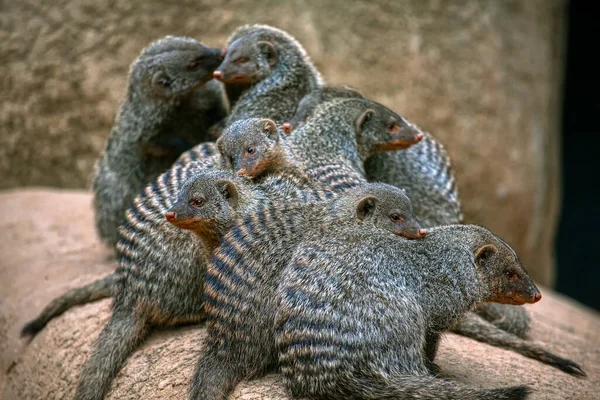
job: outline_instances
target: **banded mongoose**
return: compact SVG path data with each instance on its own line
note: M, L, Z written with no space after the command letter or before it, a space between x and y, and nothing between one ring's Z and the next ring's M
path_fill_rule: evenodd
M462 223L462 213L449 156L442 146L429 133L424 133L424 140L419 144L401 152L379 153L371 153L369 158L364 160L368 181L382 181L407 189L415 208L415 213L426 228L438 225ZM501 304L480 304L475 311L480 315L494 323L498 327L522 338L526 337L530 324L530 317L525 308ZM336 101L349 97L361 97L360 93L351 89L322 87L306 95L297 109L288 130L299 130L321 103ZM500 331L496 337L485 340L483 334L472 332L474 324L470 324L468 329L460 329L461 334L489 343L498 343L498 338L505 336ZM511 340L506 342L507 346L515 342ZM487 333L489 329L482 327L483 331ZM380 168L376 176L372 173Z
M265 201L267 197L254 188L246 179L229 172L214 170L215 160L211 164L210 159L203 163L191 165L188 169L174 168L160 176L154 184L146 188L145 192L134 200L134 205L127 213L127 221L120 228L121 239L117 246L119 257L119 268L115 271L116 279L113 312L110 320L99 336L91 356L85 363L78 382L75 399L101 399L124 362L149 334L153 327L198 322L203 319L202 300L205 262L213 237L223 233L237 216ZM177 228L166 220L165 215L174 204L183 181L187 183L189 178L194 180L196 194L200 193L206 200L202 206L209 210L205 217L221 221L217 226L213 225L218 231L205 232L200 244L194 233Z
M326 202L308 205L275 204L260 208L237 222L214 251L208 267L205 285L205 307L208 333L205 344L190 390L190 399L225 399L227 395L239 381L261 374L276 363L273 323L277 307L276 291L280 274L304 236L310 231L325 236L336 230L340 220L346 218L358 218L360 226L374 224L397 234L420 239L425 233L414 216L409 200L402 190L388 185L364 183Z
M250 118L233 122L223 133L216 142L221 156L222 167L253 179L258 179L264 175L284 171L297 175L308 181L308 177L303 173L303 167L296 158L287 142L288 139L281 129L278 129L274 121L269 119Z
M301 44L287 32L267 25L245 25L236 29L229 38L225 59L214 73L214 77L226 84L250 85L238 98L228 118L227 124L242 119L254 117L271 119L278 123L282 123L292 116L297 105L305 94L322 85L322 79Z
M349 219L327 235L311 233L300 244L281 278L277 298L280 302L275 323L279 365L286 384L294 396L316 399L379 399L402 398L437 399L524 399L530 391L526 386L492 389L473 388L432 376L432 362L440 335L477 302L492 301L516 305L537 302L542 296L511 248L503 241L484 228L467 225L455 225L428 229L427 235L421 240L407 241L375 227Z
M210 140L209 127L227 115L222 85L212 79L212 74L223 58L223 49L209 48L192 38L168 36L147 46L130 67L126 96L122 104L103 153L97 162L93 184L96 227L100 238L110 246L114 246L118 239L117 227L125 220L125 213L134 197L148 184L173 164L180 154L201 142Z
M302 164L306 166L306 173L313 179L333 188L336 183L327 181L327 176L314 168L319 165L336 163L349 170L349 174L354 176L357 182L365 182L364 161L377 152L407 148L419 142L424 137L422 133L407 121L382 105L367 99L354 98L332 101L319 105L309 119L289 136L291 149Z

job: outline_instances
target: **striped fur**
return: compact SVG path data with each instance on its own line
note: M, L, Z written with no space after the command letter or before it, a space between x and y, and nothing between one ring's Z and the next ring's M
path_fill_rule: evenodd
M295 396L314 399L387 399L394 398L445 399L524 399L529 391L525 386L499 389L475 389L433 377L430 372L433 367L429 346L436 346L439 335L476 302L494 300L495 284L505 290L529 292L534 285L510 249L502 247L503 243L481 227L458 225L432 229L423 240L406 241L373 226L358 226L353 221L341 225L329 235L309 234L298 248L281 277L277 295L279 303L275 324L275 335L279 364L287 385ZM475 249L492 242L499 250L489 268L482 269L475 267ZM502 276L507 263L520 271L522 282L496 284L498 276Z
M239 205L234 215L240 216L261 205L268 204L274 200L308 202L319 196L330 196L329 192L310 186L293 176L275 175L267 177L258 185L253 185L248 179L217 169L220 162L218 154L207 159L199 160L214 151L214 145L206 143L183 156L175 166L162 175L139 196L134 201L133 206L127 213L127 221L120 229L121 239L117 246L120 259L118 268L115 272L116 281L113 317L100 336L92 356L86 363L79 381L76 399L93 399L101 397L124 361L151 331L152 327L199 322L204 318L203 305L204 276L207 251L191 231L179 229L167 222L163 215L177 199L181 185L189 179L229 179L235 184L239 197ZM115 329L116 325L128 328Z
M296 247L308 233L317 231L319 235L328 235L330 225L335 225L340 218L353 218L356 206L363 197L374 196L402 209L407 220L414 219L408 198L398 189L388 185L357 183L354 188L338 194L327 191L313 195L314 199L324 198L328 201L301 205L285 203L278 203L257 209L236 223L214 252L207 270L205 286L205 308L208 332L205 354L201 356L190 391L190 399L224 399L233 386L242 379L261 374L276 362L273 323L278 304L275 294L280 275L286 266ZM319 168L335 181L339 179L331 174L336 168L330 169L323 165Z

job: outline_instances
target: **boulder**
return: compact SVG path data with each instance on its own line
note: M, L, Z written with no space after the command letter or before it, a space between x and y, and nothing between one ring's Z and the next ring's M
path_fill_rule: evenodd
M94 341L110 315L111 300L107 299L72 309L54 320L29 343L17 335L23 324L36 316L49 301L67 290L87 283L112 271L116 263L111 252L102 247L95 237L90 194L82 191L29 189L0 192L0 360L0 398L7 400L51 399L67 399L73 396L79 372L83 363L89 355ZM442 340L438 360L444 377L478 387L495 387L524 384L535 388L531 399L595 399L600 390L600 314L541 286L543 300L528 308L533 317L531 336L545 345L548 350L580 363L588 374L587 378L577 378L509 351L496 348L453 334L447 334ZM198 357L201 352L205 330L200 324L175 328L158 330L129 359L114 381L106 399L184 399ZM231 399L290 399L278 374L274 373L263 378L239 384Z
M88 188L93 165L103 147L124 92L128 66L149 42L169 34L192 36L214 46L223 46L232 30L243 23L268 23L289 31L302 42L329 83L353 85L431 132L446 145L457 169L459 187L467 220L488 227L514 245L533 277L543 284L553 284L553 244L558 205L559 169L558 125L566 0L492 1L391 0L342 2L334 0L289 1L265 0L258 7L253 1L185 0L169 2L91 0L39 2L26 0L5 3L0 11L0 68L2 96L0 100L0 171L2 188L36 185L76 188Z

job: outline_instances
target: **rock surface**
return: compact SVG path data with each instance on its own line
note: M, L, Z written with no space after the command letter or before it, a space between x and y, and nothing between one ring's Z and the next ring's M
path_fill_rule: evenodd
M181 0L177 2L92 0L43 2L22 0L4 3L0 9L0 89L4 95L0 99L0 187L7 188L28 185L45 185L70 188L86 188L94 163L103 148L121 98L129 65L149 42L168 34L193 36L211 45L223 45L230 32L239 24L256 22L277 25L298 37L330 83L353 85L430 131L444 143L454 159L467 220L488 227L514 245L531 274L544 285L553 283L552 257L558 199L558 98L561 82L565 0L497 1L464 0L448 2L431 0L341 2L334 0L288 1L266 0L258 8L253 1Z
M98 243L92 225L91 195L80 191L68 191L31 189L0 192L0 367L0 398L6 400L49 399L64 399L72 397L81 366L90 353L93 342L109 317L111 300L105 300L74 308L51 322L30 344L18 338L18 333L23 324L37 315L49 301L69 289L89 282L113 270L115 262L110 253ZM495 348L449 333L442 341L438 362L445 377L471 385L485 387L527 384L535 389L532 399L594 399L600 390L600 315L543 287L544 300L528 308L533 316L532 335L550 350L582 364L589 376L585 379L579 379L511 352ZM107 399L185 399L186 388L191 378L205 332L200 325L157 331L128 361L113 383ZM240 384L231 399L289 399L278 375L274 373L264 378Z

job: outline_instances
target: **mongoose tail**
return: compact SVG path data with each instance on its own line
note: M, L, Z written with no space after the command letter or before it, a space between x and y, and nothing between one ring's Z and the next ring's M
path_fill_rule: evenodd
M74 400L101 400L108 389L112 380L128 357L144 340L148 336L150 329L146 321L136 316L128 310L115 309L109 322L100 334L90 359L86 361L78 381L78 385Z
M377 377L359 377L354 376L344 384L350 392L342 393L328 392L325 398L343 400L348 399L348 393L352 394L352 398L368 399L372 400L379 399L404 399L437 400L441 399L450 400L515 400L526 399L531 392L530 388L525 385L501 388L488 389L467 387L450 381L429 376L399 375L401 376Z
M550 353L535 343L524 340L512 334L503 331L474 313L468 313L452 328L452 332L486 343L499 347L512 350L526 357L537 360L574 376L585 377L587 375L580 365L572 361Z
M23 337L29 336L33 337L46 326L50 320L60 315L75 305L80 305L113 296L113 288L115 280L114 274L110 274L91 283L82 287L71 289L63 295L55 299L48 305L44 309L39 316L25 325L22 329L20 335Z

